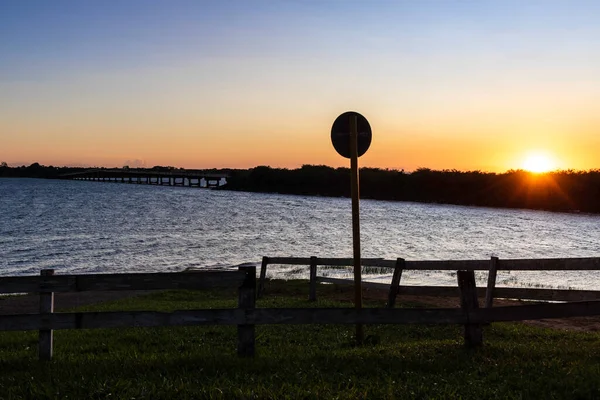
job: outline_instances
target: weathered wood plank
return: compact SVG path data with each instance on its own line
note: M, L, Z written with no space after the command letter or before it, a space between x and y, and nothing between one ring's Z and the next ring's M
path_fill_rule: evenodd
M53 351L53 331L50 329L39 330L38 349L39 360L48 361L52 359ZM54 293L45 290L44 292L40 293L39 312L42 318L54 312ZM55 271L52 269L45 269L40 272L40 277L43 283L47 279L49 279L53 276Z
M263 295L266 278L267 267L269 263L269 257L264 256L262 259L260 274L258 291L257 292L257 298L259 298Z
M269 257L269 264L295 265L310 265L310 258L282 257ZM353 258L323 258L317 257L317 261L318 265L327 266L346 266L348 267L353 266ZM371 267L394 268L395 262L394 260L385 260L381 258L361 258L361 265L364 266Z
M256 324L414 324L418 323L429 324L463 324L468 320L466 315L460 308L446 309L408 309L366 308L359 309L353 308L329 308L287 309L276 308L268 309L258 308L252 314L248 315L249 320Z
M580 290L547 289L529 288L518 288L496 287L494 290L494 298L551 301L585 301L600 300L600 291ZM445 297L455 297L459 296L459 291L458 287L446 286L404 286L400 285L398 290L407 295ZM345 285L352 285L354 281L346 279L325 277L317 277L318 282ZM367 282L363 282L363 287L372 289L389 290L389 285L383 283ZM477 288L478 297L484 298L486 292L486 288Z
M502 259L498 264L498 270L521 270L525 271L550 270L600 270L600 257L591 257L589 258L568 258L546 259ZM411 261L407 260L405 264L405 270L447 270L454 271L458 270L481 271L489 271L489 260L437 260ZM270 257L270 263L275 264L298 265L310 265L310 258L284 257ZM329 266L352 266L352 258L318 258L318 265ZM366 266L388 268L393 269L395 266L395 260L373 259L361 259L361 265Z
M208 310L193 310L175 311L170 313L149 311L117 312L56 313L46 316L36 314L0 315L0 330L13 331L48 329L60 330L69 329L89 329L135 327L183 326L190 325L236 325L247 321L243 310L235 309L210 309Z
M600 315L600 301L586 301L582 302L558 303L551 303L498 307L494 307L487 309L472 310L469 314L469 320L474 323L486 323L508 321L514 321L543 319L562 318L592 316Z
M568 302L585 301L600 300L600 291L582 290L550 289L526 288L512 288L496 287L494 291L494 298L534 300L549 301L570 301Z
M389 290L388 297L387 308L394 308L396 298L399 292L399 288L401 277L405 264L405 260L399 257L397 260Z
M238 308L244 311L246 314L250 312L255 308L256 294L256 266L245 266L238 269L246 274L243 284L239 287L238 296L239 297ZM238 356L248 357L255 355L255 325L245 322L238 325Z
M490 260L490 268L488 274L487 291L486 289L485 306L487 308L492 307L493 301L494 292L496 281L497 273L498 257L492 256Z
M316 301L317 274L317 257L313 256L310 259L310 267L309 290L309 301Z
M471 271L480 270L487 270L489 265L487 260L433 260L429 261L406 261L405 270L448 270L452 271L463 270Z
M560 258L555 259L502 259L498 261L497 270L516 270L527 271L550 270L600 270L600 258ZM406 265L405 269L410 270L466 270L470 271L483 270L489 270L489 260L442 260L438 261L406 261Z
M468 320L462 309L381 309L365 308L358 310L354 308L311 308L305 309L291 308L260 308L252 310L228 309L186 310L170 312L140 311L64 313L54 313L46 317L36 314L7 315L0 317L0 331L18 331L48 329L60 330L69 329L87 329L141 327L206 325L244 325L267 324L354 324L358 323L369 324L406 324L417 323L446 324L450 323L463 324Z
M61 292L88 291L137 290L170 289L203 289L229 287L239 287L245 278L245 274L238 271L200 271L196 272L158 273L110 274L70 275L56 275L43 279L39 276L8 277L0 279L0 293L28 293L44 291Z
M457 271L457 277L458 285L460 290L461 308L468 315L474 310L479 309L478 299L475 280L474 271ZM477 347L482 345L483 341L483 335L481 325L472 322L469 317L469 321L464 326L464 333L465 345L469 347Z
M73 291L72 289L75 285L75 279L73 276L63 275L56 275L58 276L53 276L48 288L44 288L42 285L44 284L39 276L0 277L0 294L21 293L35 293L49 289L55 292L64 292Z
M545 259L499 259L498 270L531 271L540 270L557 271L580 270L600 270L600 257L595 257L593 258L567 258Z
M448 270L455 271L459 269L466 270L488 270L488 260L433 260L431 261L405 261L405 270ZM396 260L387 260L376 258L378 259L361 259L361 265L368 267L375 267L395 269ZM329 266L353 266L353 258L317 258L318 265ZM270 263L274 264L297 265L310 265L310 258L296 258L270 257Z
M467 313L461 309L404 309L366 308L359 310L352 308L314 308L302 309L276 308L247 310L233 309L189 310L177 311L170 313L146 311L118 312L54 313L45 317L39 314L9 315L0 317L0 330L13 331L48 329L84 329L194 325L282 324L420 324L480 324L493 322L575 317L600 315L600 300L591 302L553 303L485 308L471 310Z

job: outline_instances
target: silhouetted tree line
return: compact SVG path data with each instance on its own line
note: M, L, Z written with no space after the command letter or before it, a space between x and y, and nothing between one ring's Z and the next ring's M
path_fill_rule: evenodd
M411 173L402 171L371 168L361 168L360 173L361 198L493 207L524 208L558 211L574 211L600 213L600 170L580 171L567 170L541 174L535 174L520 170L513 170L498 174L478 171L436 170L421 168ZM282 169L263 166L245 170L225 169L202 170L206 172L226 172L230 174L227 184L222 189L242 191L341 197L350 197L350 169L305 165L298 169ZM84 171L88 168L43 166L37 163L28 166L10 167L1 162L0 167L0 177L12 177L57 178L63 174ZM172 170L173 167L154 166L151 170Z
M600 213L600 170L578 171L569 170L540 174L535 174L520 170L513 170L500 174L477 171L433 170L422 168L410 173L402 171L370 168L361 168L360 173L360 190L361 198L373 199L497 207L538 209L556 211L575 211ZM226 188L231 190L342 197L350 197L350 170L346 168L333 168L325 166L306 166L293 170L273 168L262 166L247 170L233 171Z
M53 179L59 177L60 175L75 172L84 171L89 168L73 167L63 167L45 166L38 163L34 163L28 166L10 167L3 161L0 165L0 177L18 177L41 178Z
M28 166L9 167L6 162L0 162L0 177L19 177L34 178L59 179L62 175L77 172L81 172L91 169L86 167L63 167L45 166L38 163L34 163ZM130 169L154 171L168 172L171 171L176 171L179 169L172 166L155 166L151 168L131 168L128 166L124 166L123 169ZM208 172L229 171L231 170L223 170L212 169L208 170L199 170ZM113 168L92 168L95 169L115 169Z

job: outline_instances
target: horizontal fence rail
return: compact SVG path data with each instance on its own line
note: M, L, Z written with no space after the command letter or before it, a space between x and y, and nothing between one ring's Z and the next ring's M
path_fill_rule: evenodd
M559 258L537 259L498 259L497 270L532 271L600 270L600 257L591 257L589 258ZM455 271L459 270L476 271L489 271L490 260L435 260L415 261L405 260L405 270L444 270ZM275 257L268 257L268 264L295 265L309 265L311 258ZM363 258L360 263L364 267L376 267L394 269L396 264L396 260L387 260L380 258ZM353 258L322 258L316 257L316 263L321 266L353 266Z
M165 289L201 289L225 287L237 287L242 283L246 276L245 272L235 271L163 273L100 274L74 275L27 276L17 277L0 277L0 294L39 292L66 292L99 291L142 290Z
M494 290L494 297L498 298L517 299L523 299L547 301L575 301L600 300L600 291L584 290L549 289L496 287ZM407 286L401 285L398 292L404 295L443 297L455 297L459 295L459 291L458 287L450 286ZM347 279L323 277L317 277L317 282L345 285L353 285L353 281ZM372 289L387 290L390 288L390 284L371 282L362 282L363 287ZM485 297L487 288L477 288L478 297Z
M391 284L362 282L362 287L382 289L389 289L389 297L388 306L393 307L397 294L436 296L456 296L458 292L458 287L419 286L400 286L402 272L406 270L476 271L488 271L488 283L486 289L480 288L476 290L477 296L485 297L485 307L491 307L495 298L504 298L549 301L579 301L600 299L600 291L582 290L568 290L533 288L496 288L496 279L497 271L589 271L600 270L600 257L578 258L518 259L500 259L496 256L488 260L455 260L411 261L402 259L392 260L386 260L382 258L361 258L361 267L376 267L388 269L393 273ZM322 258L314 257L263 257L260 273L258 292L258 297L263 296L268 265L304 265L309 267L310 271L309 300L316 300L316 283L353 284L352 280L324 277L318 277L317 272L318 266L329 266L348 267L353 266L353 258Z
M554 304L540 304L473 309L449 308L390 309L380 308L260 308L251 310L231 309L188 310L169 312L138 311L120 312L53 313L47 317L36 314L3 316L0 320L0 330L13 331L49 329L55 330L68 329L83 329L207 325L231 325L250 324L254 325L275 324L438 324L473 324L582 316L600 315L600 301Z

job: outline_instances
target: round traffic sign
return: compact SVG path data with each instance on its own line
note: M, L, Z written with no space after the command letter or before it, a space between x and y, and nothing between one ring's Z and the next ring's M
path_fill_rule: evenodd
M331 141L336 151L342 156L346 158L350 158L350 118L356 116L357 124L357 149L358 157L362 156L368 149L371 143L372 137L372 133L370 125L366 118L357 112L349 111L338 116L334 122L331 131Z

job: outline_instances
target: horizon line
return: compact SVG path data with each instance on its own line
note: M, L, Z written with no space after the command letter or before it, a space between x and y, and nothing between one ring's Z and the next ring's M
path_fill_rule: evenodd
M16 163L3 163L9 168L28 168L36 164L45 168L72 168L95 169L123 169L126 167L129 169L151 169L156 167L165 168L170 168L178 170L249 170L262 167L274 169L291 170L297 170L307 166L310 167L325 167L333 169L349 169L349 167L335 167L323 164L303 164L302 166L293 168L283 167L273 167L269 165L256 165L252 167L244 168L225 167L219 168L215 167L207 168L186 168L167 165L157 165L150 167L143 166L129 167L127 166L115 167L83 165L79 164L58 166L42 164L35 162L28 165ZM587 169L558 169L540 172L530 171L522 168L508 169L502 172L489 171L477 169L473 170L460 170L453 168L436 169L427 167L418 167L413 170L409 170L401 168L360 167L363 169L370 169L394 172L412 173L420 171L439 172L479 173L488 174L505 174L510 173L523 172L535 175L540 175L562 173L589 173L600 172L600 167Z

